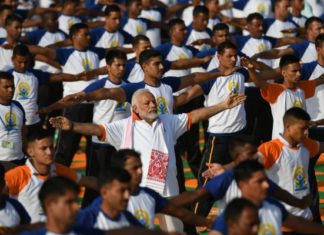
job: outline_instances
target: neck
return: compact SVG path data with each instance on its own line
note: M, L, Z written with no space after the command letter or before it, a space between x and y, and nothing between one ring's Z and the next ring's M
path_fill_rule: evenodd
M87 47L84 47L77 44L75 44L73 45L74 49L75 49L79 51L86 51L87 49Z
M139 185L137 184L133 184L131 185L130 194L133 194L138 191L139 187Z
M324 66L324 57L322 57L318 56L317 62L319 63L317 64L321 64L319 65Z
M128 15L129 18L133 19L137 19L138 15L130 12Z
M258 207L260 207L262 203L262 201L258 201L260 200L254 198L253 196L248 196L250 195L243 194L243 191L242 193L242 197L243 197L249 200Z
M121 83L121 78L116 77L111 75L108 73L108 77L111 82L112 80L112 82L117 84Z
M108 207L110 206L106 204L108 203L106 203L102 202L101 207L102 211L104 211L109 217L114 218L118 217L121 213L121 211Z
M38 172L41 175L48 175L50 170L50 166L49 165L45 165L41 164L38 163L33 160L31 160L31 162L34 167Z
M290 137L292 136L289 136L285 131L282 135L282 136L291 146L296 147L299 143L295 141Z
M11 45L15 46L17 44L17 40L16 40L13 38L9 36L7 36L6 41L7 41L9 45Z
M11 99L10 101L5 100L1 100L0 98L0 104L5 105L9 105L11 103Z
M183 44L183 43L171 38L171 44L173 44L173 45L181 47Z
M71 225L69 224L62 223L62 221L60 220L55 220L54 218L48 217L47 216L47 220L46 227L48 231L59 234L64 234L69 232L70 228Z
M297 84L292 82L289 82L284 80L283 85L287 88L291 89L295 89L297 86Z
M280 14L275 14L275 19L276 19L283 22L286 21L286 18L279 15Z
M295 17L299 17L301 15L301 11L300 11L296 9L292 8L292 10L291 15Z
M160 82L159 79L154 78L146 76L145 74L144 76L144 82L149 85L152 86L158 86Z

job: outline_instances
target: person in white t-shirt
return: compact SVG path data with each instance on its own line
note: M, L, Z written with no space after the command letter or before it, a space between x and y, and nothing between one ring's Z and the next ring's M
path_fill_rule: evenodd
M12 7L7 5L4 5L0 7L0 38L5 38L7 35L7 33L5 29L5 20L7 16L13 13L13 11Z
M81 19L75 16L74 16L80 3L79 0L66 0L68 1L64 1L62 12L58 19L59 25L59 29L63 31L64 33L69 34L70 27L75 24L77 23L81 23L82 22Z

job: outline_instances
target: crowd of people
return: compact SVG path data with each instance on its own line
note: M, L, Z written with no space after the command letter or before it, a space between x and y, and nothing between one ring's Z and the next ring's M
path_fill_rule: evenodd
M48 235L129 234L194 235L203 230L210 235L301 234L324 234L319 207L319 194L314 168L319 157L324 151L324 4L323 0L109 0L38 0L0 0L0 234ZM86 167L84 176L70 168L83 135L86 139ZM186 191L183 164L184 157L198 181L197 190ZM215 202L218 208L216 218L208 216ZM205 145L202 151L199 140L204 129ZM79 200L80 187L85 187L84 196ZM154 223L157 217L160 227Z

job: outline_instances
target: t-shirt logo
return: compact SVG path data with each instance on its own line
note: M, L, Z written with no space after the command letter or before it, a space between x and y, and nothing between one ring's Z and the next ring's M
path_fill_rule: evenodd
M18 99L23 100L28 99L30 94L30 84L27 82L23 81L19 83L17 87L18 93Z
M267 12L265 11L267 11L266 7L264 3L259 3L257 7L257 12L259 13L263 16L265 16Z
M227 85L228 90L230 93L231 94L238 94L240 92L239 89L238 84L237 82L232 80L233 81L229 81Z
M182 54L181 52L178 59L189 59L188 55L182 52Z
M293 185L294 191L302 191L307 189L308 187L308 183L306 179L306 175L305 173L304 166L302 165L297 165L294 170L293 177Z
M260 225L258 234L261 235L276 235L275 229L273 225L274 224L268 223L261 223Z
M262 52L268 50L268 49L264 43L260 43L257 47L257 52Z
M112 39L110 42L109 44L108 42L108 48L113 48L118 47L118 41L116 39Z
M81 61L83 69L85 70L83 71L90 71L92 67L92 65L91 61L87 58L82 58L82 61Z
M7 112L6 114L5 112L4 118L6 131L8 131L12 130L17 127L17 118L15 113L13 112Z
M303 103L301 99L302 98L297 97L293 102L292 106L295 107L302 108L303 110Z
M162 96L160 96L156 98L157 108L157 110L159 114L163 114L168 113L167 107L167 103L164 97Z
M134 213L135 218L143 225L147 228L151 227L150 226L150 217L148 212L143 208L137 208Z
M144 29L145 28L141 25L137 25L136 28L136 32L139 34L143 33Z
M115 112L125 112L126 110L127 103L125 102L120 102L122 103L117 103L115 108Z

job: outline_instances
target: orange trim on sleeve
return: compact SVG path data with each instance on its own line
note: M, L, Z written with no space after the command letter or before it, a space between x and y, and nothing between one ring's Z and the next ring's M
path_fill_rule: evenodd
M282 84L272 83L266 83L268 84L264 87L260 88L261 94L261 95L267 102L271 103L275 103L280 94L285 90L285 88Z
M132 113L131 114L133 119L137 121L142 120L139 115L132 111Z
M304 146L308 149L310 156L310 158L314 157L319 151L319 142L309 138L305 140L303 144L304 144Z
M12 169L5 173L5 181L9 191L10 196L14 196L18 195L29 182L31 178L31 173L29 168L27 167L29 166L19 166L17 167Z
M106 134L106 130L104 126L100 124L98 125L101 130L101 136L98 136L98 139L101 141L106 141L106 137L107 139Z
M305 95L305 99L307 99L313 96L314 96L316 87L316 80L309 80L305 81L299 81L297 85L298 87L304 91Z
M278 139L274 139L274 140L267 142L259 146L258 150L263 156L263 163L265 168L267 169L271 168L274 164L279 158L281 154L282 150L284 144Z
M74 181L77 181L77 175L74 171L67 167L58 163L55 163L56 171L57 175L62 176L63 176L70 179Z
M191 113L187 113L188 119L187 126L187 130L191 130L190 129L192 125L192 118L190 114Z

